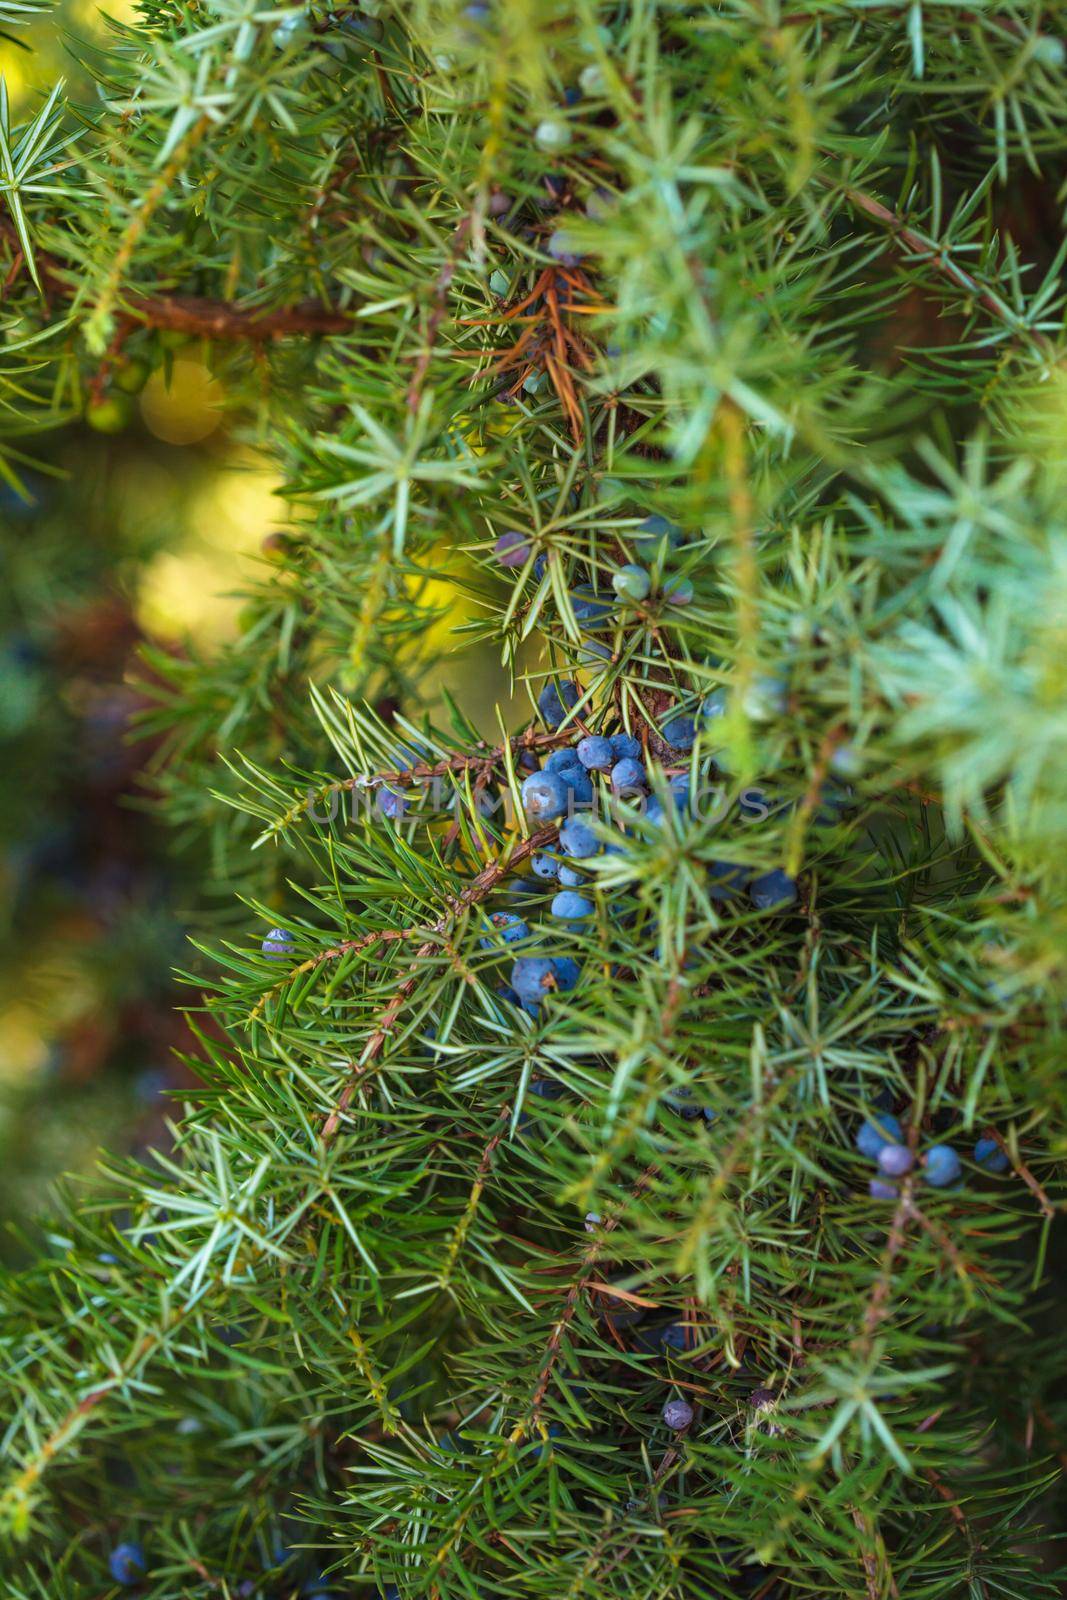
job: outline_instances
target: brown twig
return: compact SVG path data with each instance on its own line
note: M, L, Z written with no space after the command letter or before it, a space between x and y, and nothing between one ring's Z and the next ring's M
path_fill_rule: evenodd
M139 325L225 342L265 343L289 336L310 336L338 334L351 330L354 315L312 303L270 310L247 308L228 301L190 295L164 294L125 299L116 320L123 337ZM76 290L54 258L38 253L38 266L42 284L56 299L73 300ZM11 224L0 218L0 237L13 251L5 288L10 288L16 276L21 254ZM133 297L136 286L130 286L125 293Z
M1037 1201L1042 1214L1050 1221L1055 1219L1056 1209L1043 1188L1025 1162L1014 1157L1007 1142L997 1129L991 1127L986 1129L985 1136L994 1140L1010 1162L1013 1169L1031 1191Z
M936 272L979 304L1017 336L1029 339L1044 356L1053 353L1055 346L1046 336L1026 325L1006 301L987 285L983 285L953 259L944 243L930 238L908 224L886 205L862 189L838 181L826 174L817 174L818 179L826 186L837 189L854 208L884 228L912 257L928 260Z
M428 929L405 976L391 997L369 1037L354 1070L322 1128L321 1137L325 1143L333 1138L356 1091L374 1070L397 1019L415 989L425 961L433 952L440 937L448 931L463 912L486 898L505 876L533 854L550 843L558 834L558 825L553 823L545 826L521 842L504 857L489 864L458 895L448 898L449 910ZM419 929L393 933L393 939L418 937Z

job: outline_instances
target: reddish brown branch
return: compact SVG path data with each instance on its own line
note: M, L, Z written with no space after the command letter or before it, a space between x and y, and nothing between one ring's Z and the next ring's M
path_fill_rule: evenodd
M352 328L353 315L310 302L274 310L246 309L232 303L185 295L163 295L146 297L126 303L125 314L132 322L221 342L263 343L289 336L325 336L343 333Z
M1046 355L1055 348L1046 336L1026 326L1009 304L992 289L978 281L949 255L944 244L930 238L909 225L886 205L865 191L845 183L839 183L828 174L819 174L820 179L827 187L836 188L854 208L881 226L914 258L927 261L938 274L980 305L1017 336L1027 337Z
M1004 1138L995 1128L988 1128L985 1136L993 1139L1012 1165L1013 1169L1026 1185L1034 1196L1043 1215L1050 1221L1055 1219L1056 1210L1042 1186L1025 1163L1020 1158L1016 1159Z
M439 940L465 910L485 899L507 874L554 839L559 827L554 823L542 828L521 842L505 857L489 864L459 894L449 899L449 910L426 933L407 972L382 1012L378 1022L368 1039L358 1063L323 1126L321 1137L326 1143L335 1135L356 1091L374 1070L398 1017L414 991L426 960L433 952ZM418 929L392 933L393 938L414 938L420 933Z
M189 295L165 294L127 299L117 320L120 331L118 343L138 324L224 342L264 343L288 336L323 336L343 333L351 329L354 315L312 302L271 310L242 307L232 302ZM42 253L38 255L38 270L45 295L71 301L77 290L58 261ZM10 223L0 219L0 239L12 250L12 261L4 288L9 289L22 265L19 244ZM133 286L126 293L133 296Z

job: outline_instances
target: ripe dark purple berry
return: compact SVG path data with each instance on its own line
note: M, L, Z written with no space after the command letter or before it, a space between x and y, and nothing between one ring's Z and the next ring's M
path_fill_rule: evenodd
M883 1201L890 1201L897 1198L899 1192L896 1185L877 1178L872 1178L869 1182L869 1193L872 1199Z
M543 770L547 772L561 771L567 768L576 768L581 766L576 747L568 746L553 751L544 762Z
M678 1432L686 1430L692 1424L694 1412L692 1407L685 1399L671 1399L664 1405L662 1413L663 1420L667 1427Z
M902 1177L912 1170L915 1163L915 1159L910 1149L904 1145L891 1143L883 1146L879 1152L877 1159L880 1170L889 1177Z
M530 554L530 546L524 535L516 530L509 530L500 535L494 545L494 553L500 565L506 568L516 568L524 565Z

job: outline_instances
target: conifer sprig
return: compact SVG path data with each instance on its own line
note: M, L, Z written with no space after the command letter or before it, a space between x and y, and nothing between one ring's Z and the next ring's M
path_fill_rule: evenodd
M232 416L280 466L290 515L234 645L212 660L155 658L158 797L178 828L212 842L199 1079L161 1157L105 1164L99 1181L66 1202L37 1260L4 1285L5 1523L16 1595L97 1593L118 1545L143 1544L146 1595L618 1596L636 1600L1055 1593L1043 1531L1059 1516L1065 1428L1057 1234L1063 1209L1064 777L1062 447L1064 59L1056 12L844 6L770 15L762 5L556 5L251 10L218 0L187 15L153 0L91 60L105 96L59 123L4 229L4 439L111 400L134 362L165 367L182 335L224 382ZM595 817L523 815L523 785L589 738L563 789L598 796ZM637 793L618 795L597 740L625 737ZM472 668L462 692L441 681L451 646Z

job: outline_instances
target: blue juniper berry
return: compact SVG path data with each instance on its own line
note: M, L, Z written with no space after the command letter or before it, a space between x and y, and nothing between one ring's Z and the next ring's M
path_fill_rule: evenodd
M663 737L672 748L686 750L692 748L696 735L696 726L693 718L686 715L678 715L664 723L661 730Z
M662 1348L684 1353L689 1347L688 1330L685 1324L678 1322L670 1322L656 1330L656 1342Z
M124 1541L113 1548L108 1557L108 1565L111 1575L116 1582L124 1586L132 1586L138 1584L145 1575L146 1563L144 1552L140 1544L132 1541Z
M962 1169L959 1156L951 1145L937 1144L930 1147L925 1153L924 1176L927 1182L935 1187L947 1187L957 1182L961 1175Z
M891 1143L882 1146L877 1157L878 1166L883 1173L890 1177L902 1177L912 1170L916 1161L909 1147L901 1144Z
M494 545L494 553L500 565L506 568L516 568L524 565L530 553L530 546L524 535L515 530L509 530L500 535Z
M588 773L582 766L563 767L552 776L559 779L570 796L570 803L578 807L590 805L593 797L592 782Z
M695 593L693 583L685 577L674 581L666 590L664 596L667 603L675 606L682 607L690 605L694 598Z
M992 1173L1002 1173L1010 1169L1010 1158L995 1139L983 1136L976 1143L974 1149L974 1159L977 1164Z
M890 1144L904 1144L902 1125L898 1118L889 1111L879 1111L875 1117L864 1121L857 1134L855 1142L859 1151L870 1160L877 1161L882 1149Z
M376 801L377 809L386 819L396 821L401 819L408 809L409 801L403 791L393 789L384 785L377 790Z
M530 775L524 779L520 791L525 810L533 817L543 820L548 820L562 815L567 809L568 788L561 774L542 771Z
M534 135L536 144L542 149L550 152L561 151L568 147L572 139L572 130L566 122L556 118L547 118L539 123Z
M660 514L651 514L645 518L629 536L632 543L639 548L647 550L657 548L665 541L668 548L676 549L683 541L682 530L675 524Z
M749 894L754 906L760 910L780 909L794 903L797 898L797 883L781 869L775 869L754 879L749 887Z
M530 928L520 917L510 913L500 912L492 914L489 918L489 922L505 943L514 943L530 937ZM479 940L481 947L492 949L497 941L490 935Z
M292 952L295 942L291 933L282 928L273 928L264 938L261 945L262 952L272 959L284 959Z
M692 1406L684 1399L678 1398L667 1401L663 1408L662 1414L663 1420L667 1427L677 1432L685 1431L691 1424L694 1414Z
M637 738L627 732L620 732L611 736L612 753L616 761L627 759L640 759L643 754L641 743Z
M727 861L714 861L708 867L709 896L712 900L725 901L735 897L750 879L752 870L744 864Z
M674 775L670 780L669 789L671 802L679 813L687 812L690 808L691 792L691 781L688 772Z
M575 619L584 631L590 631L606 624L610 620L612 608L610 604L601 599L589 585L582 585L571 592L570 600Z
M551 904L552 914L564 920L580 920L593 915L595 907L591 900L571 889L564 889L555 895Z
M577 961L570 957L556 957L551 960L557 989L561 992L567 992L575 988L578 982L581 970Z
M788 707L788 685L785 679L779 676L758 674L745 691L743 703L746 714L753 720L767 721L785 713Z
M597 735L588 735L580 740L577 749L579 761L587 770L600 771L609 771L614 759L611 741L607 738Z
M526 956L517 958L512 970L511 985L523 1005L537 1007L545 995L557 987L557 978L553 962L547 958Z
M566 713L576 705L580 694L574 681L566 680L560 683L558 690L555 684L549 683L544 686L538 696L537 702L540 713L548 726L554 729L564 720Z
M612 767L610 776L612 787L616 792L635 791L644 791L647 787L647 774L644 764L639 760L629 757L625 757L616 761Z
M600 845L595 833L589 823L579 816L571 816L561 825L559 838L562 849L570 856L581 859L590 857L599 853Z

